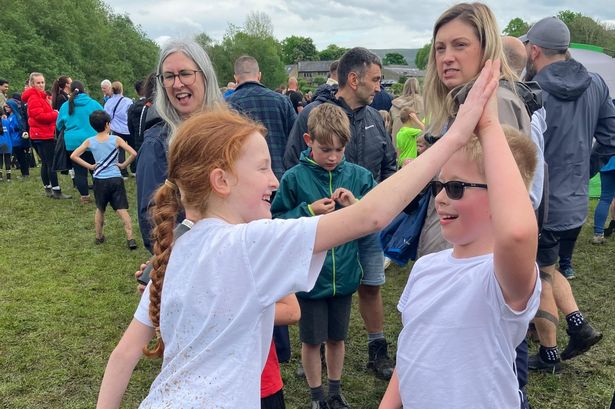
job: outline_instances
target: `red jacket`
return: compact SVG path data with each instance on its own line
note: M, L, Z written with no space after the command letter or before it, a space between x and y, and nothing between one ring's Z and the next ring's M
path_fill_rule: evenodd
M49 140L54 138L56 120L58 115L52 108L44 91L40 91L34 88L28 88L22 95L22 101L27 104L28 122L30 128L29 132L31 140Z

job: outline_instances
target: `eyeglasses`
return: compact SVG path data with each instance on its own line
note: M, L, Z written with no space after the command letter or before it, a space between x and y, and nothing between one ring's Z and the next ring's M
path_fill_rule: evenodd
M191 85L195 83L196 77L196 72L202 72L202 70L189 70L182 70L177 74L170 72L165 72L157 76L157 77L164 87L172 87L175 82L175 78L177 77L183 85Z
M441 192L442 189L444 188L448 197L453 200L458 200L462 198L464 193L465 188L469 187L487 189L487 184L470 183L459 181L451 181L444 183L437 181L432 181L430 187L431 185L431 192L434 197Z

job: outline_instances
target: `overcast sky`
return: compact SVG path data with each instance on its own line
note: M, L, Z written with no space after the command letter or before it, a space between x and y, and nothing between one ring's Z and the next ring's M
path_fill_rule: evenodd
M115 13L127 14L135 24L140 26L150 38L160 42L168 37L189 36L204 32L217 41L221 40L229 24L241 26L251 11L263 12L269 15L273 24L275 37L281 40L291 35L312 37L318 51L330 44L346 47L361 46L374 49L385 48L418 48L429 41L433 24L439 15L455 2L439 0L342 0L222 0L217 2L198 0L106 0ZM493 0L485 1L494 11L502 30L512 18L519 17L531 23L565 9L572 10L610 24L615 24L615 2L611 0L577 1L562 0Z

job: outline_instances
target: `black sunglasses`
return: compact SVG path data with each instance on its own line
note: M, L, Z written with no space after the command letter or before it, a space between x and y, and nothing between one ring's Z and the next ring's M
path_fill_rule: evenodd
M431 192L434 197L441 192L442 189L444 188L448 197L453 200L458 200L462 198L464 193L465 188L469 187L487 189L487 184L470 183L459 181L451 181L444 183L437 181L432 181L430 187L431 185Z

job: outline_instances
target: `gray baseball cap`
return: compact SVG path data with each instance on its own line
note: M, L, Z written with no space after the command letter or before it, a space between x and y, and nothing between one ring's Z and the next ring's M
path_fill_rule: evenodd
M527 33L518 39L525 43L529 41L529 42L544 48L556 50L568 50L570 43L570 33L568 27L559 19L555 17L546 17L534 24Z

